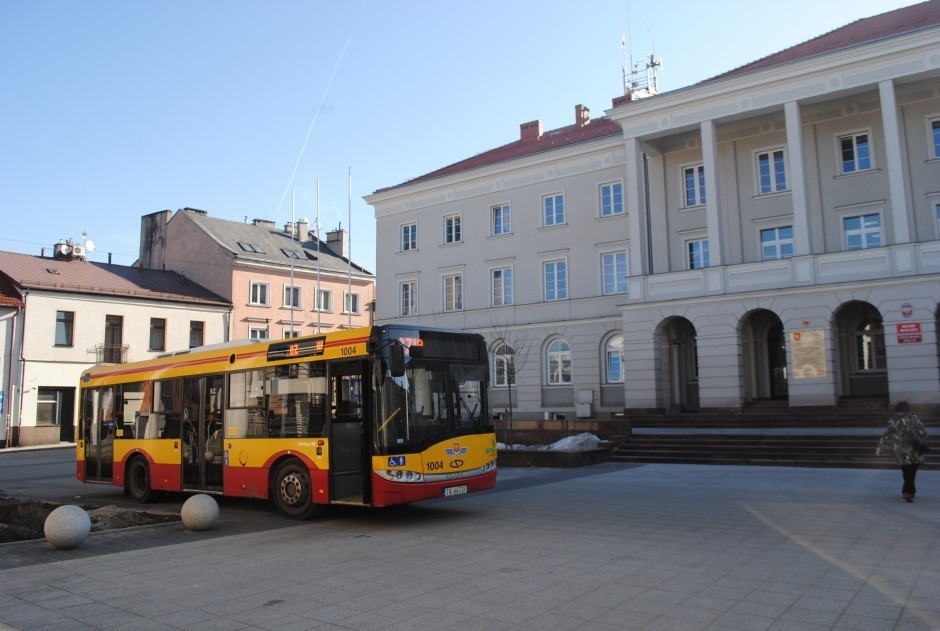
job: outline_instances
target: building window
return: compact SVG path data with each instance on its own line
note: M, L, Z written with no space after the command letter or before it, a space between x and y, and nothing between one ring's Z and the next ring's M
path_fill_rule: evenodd
M624 210L622 183L618 182L601 185L600 189L601 209L601 216L606 217L623 214Z
M321 290L316 291L317 298L315 310L323 312L332 312L332 290Z
M930 135L929 144L932 150L931 156L930 157L934 159L940 159L940 117L936 117L929 120L929 131Z
M250 285L250 304L254 306L269 306L269 283L263 282L252 281Z
M787 190L785 157L783 148L760 152L756 154L758 178L758 193L762 195L780 192Z
M265 252L261 246L257 244L245 242L238 242L238 244L242 250L252 253L259 253L264 254Z
M249 327L249 339L257 341L260 340L266 340L269 336L267 327Z
M444 243L447 244L459 243L461 240L461 219L460 215L452 215L444 218Z
M204 345L204 322L198 321L190 321L189 346L191 348L199 347Z
M934 203L934 209L935 219L937 227L937 237L940 238L940 201Z
M286 308L291 308L298 309L302 308L302 288L297 286L285 285L284 288L284 295L283 306Z
M154 351L162 351L166 350L166 320L162 318L151 318L150 323L149 350Z
M566 261L562 260L543 262L544 293L545 301L552 301L567 299L567 280Z
M304 254L296 250L282 248L281 250L284 255L289 258L299 260L307 260Z
M401 226L401 251L404 252L412 251L417 249L416 242L416 230L417 228L416 223L410 223Z
M849 217L843 219L845 246L847 250L857 250L878 247L882 246L881 218L879 212L865 215Z
M74 316L74 312L62 311L56 311L55 342L55 346L73 346Z
M61 420L63 397L63 392L59 389L38 387L37 392L36 425L61 425ZM109 388L103 391L110 393L111 389ZM108 418L103 418L102 421L108 421ZM105 414L111 411L107 410Z
M627 276L627 257L626 252L615 252L613 253L606 253L601 255L602 285L602 290L604 295L626 293L628 289Z
M462 275L457 274L443 277L443 308L444 312L451 311L463 310L462 300Z
M106 315L106 320L103 350L103 363L122 363L123 359L123 316Z
M607 383L624 383L623 368L623 335L616 335L609 338L605 348L605 371Z
M793 233L792 226L784 226L760 230L761 259L765 261L789 258L793 257Z
M546 351L547 385L567 385L572 383L571 366L571 351L570 346L565 340L557 339L550 343Z
M399 312L401 316L411 316L417 314L416 305L416 281L413 280L400 283L399 287L400 303L400 308Z
M682 169L683 185L685 197L685 206L690 207L706 205L706 195L704 171L704 166L700 164L685 167Z
M357 293L344 292L344 312L342 313L357 315L360 313L360 295Z
M502 306L513 305L512 268L507 267L491 270L492 286L492 306L497 307Z
M494 364L494 381L493 385L496 387L505 387L515 385L515 351L511 345L504 343L499 343L495 348L493 352Z
M692 240L687 242L688 268L690 270L706 268L710 266L709 253L709 245L707 239Z
M565 223L564 198L562 193L543 197L543 225L546 227L560 225Z
M880 319L870 318L861 321L856 328L856 366L859 371L885 371L887 366L883 324Z
M294 330L288 327L283 329L283 334L282 339L288 339L300 337L301 333L299 328L295 327Z
M492 227L492 233L494 236L508 234L511 232L511 222L510 205L506 204L491 207Z
M839 137L838 140L840 155L841 172L844 174L849 174L872 169L872 164L869 135L868 133L858 133Z

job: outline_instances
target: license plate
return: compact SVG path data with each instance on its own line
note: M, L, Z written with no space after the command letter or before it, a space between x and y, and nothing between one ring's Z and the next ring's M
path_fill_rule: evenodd
M459 495L466 494L468 490L467 485L459 485L461 486L447 487L443 489L443 497L447 497Z

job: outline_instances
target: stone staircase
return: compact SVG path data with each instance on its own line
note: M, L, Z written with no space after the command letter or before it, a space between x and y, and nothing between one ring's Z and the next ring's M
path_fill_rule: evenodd
M702 414L662 415L631 419L629 434L616 437L611 460L621 462L755 465L889 469L897 467L892 456L875 457L874 451L891 411L884 399L845 399L838 407L815 410L788 411L785 402L767 401L750 405L735 415ZM934 439L937 452L930 452L923 469L940 470L940 419L934 410L916 410Z

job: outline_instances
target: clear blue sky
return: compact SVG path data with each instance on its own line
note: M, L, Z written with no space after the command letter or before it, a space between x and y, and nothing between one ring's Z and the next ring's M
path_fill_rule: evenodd
M790 0L786 2L654 0L596 0L590 3L476 0L472 2L369 0L342 2L249 2L241 0L82 1L0 0L0 249L37 254L62 238L80 242L83 230L97 247L91 259L130 265L137 257L140 215L191 206L230 220L269 218L281 225L291 219L291 187L296 188L296 218L316 216L316 179L320 181L320 212L322 228L349 227L348 171L352 173L352 254L355 261L374 271L376 235L372 210L361 197L519 138L519 123L541 118L546 130L574 123L574 106L581 102L599 117L622 92L620 33L626 30L634 60L652 52L664 60L660 91L681 88L854 21L915 2L900 0Z

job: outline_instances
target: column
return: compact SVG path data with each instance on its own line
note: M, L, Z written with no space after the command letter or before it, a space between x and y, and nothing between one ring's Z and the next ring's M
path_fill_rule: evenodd
M801 256L812 254L812 241L809 226L808 208L802 128L800 105L795 100L784 104L789 163L790 169L789 180L791 191L793 218L794 256Z
M883 121L886 162L884 166L887 171L890 193L889 197L891 208L890 218L894 234L893 244L911 243L911 235L904 179L904 163L901 128L893 81L887 80L879 83L879 92Z
M708 120L700 124L703 161L705 177L706 203L706 217L709 254L711 267L718 267L723 264L722 233L722 224L720 212L720 195L718 171L718 154L716 134L716 126L714 121Z

